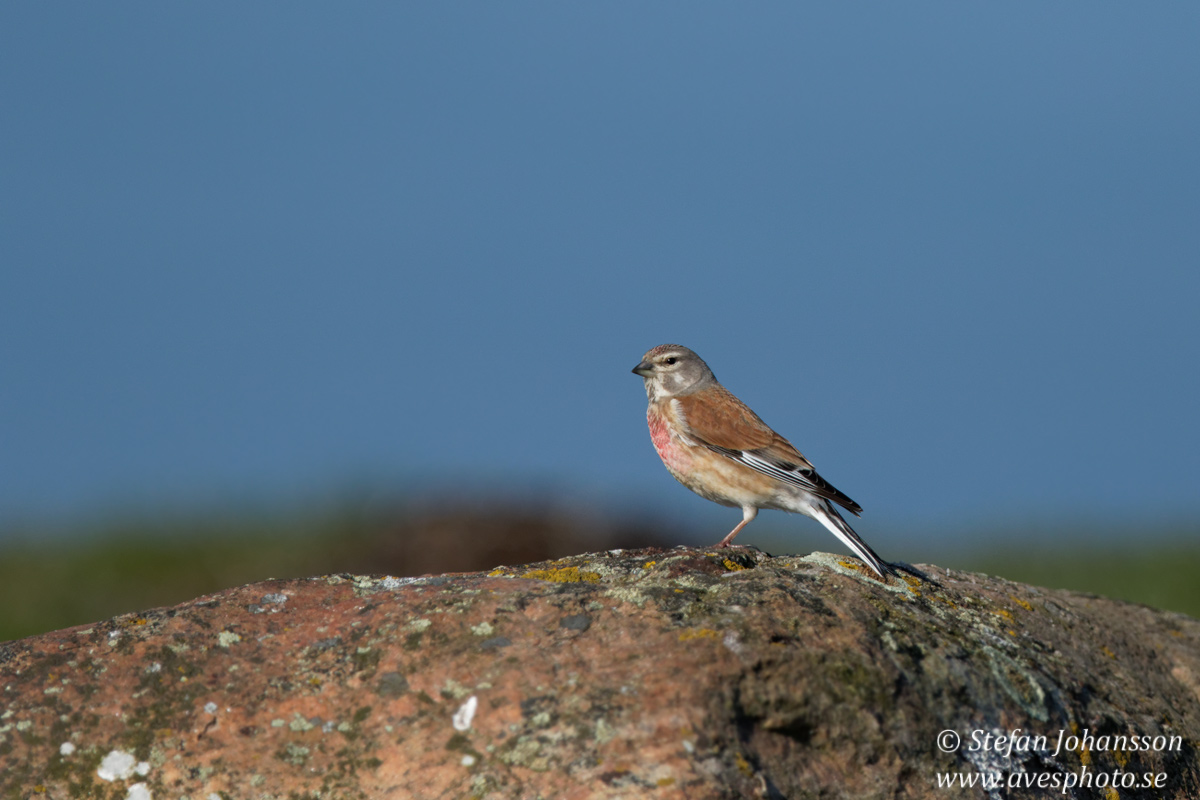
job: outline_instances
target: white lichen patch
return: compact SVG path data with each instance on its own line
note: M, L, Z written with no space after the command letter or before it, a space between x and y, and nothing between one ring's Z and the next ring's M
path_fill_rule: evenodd
M462 756L461 765L465 767L469 767L473 766L476 762L475 757L469 754Z
M616 735L615 729L611 726L602 718L597 720L594 733L594 739L599 744L604 744L613 739Z
M464 732L470 729L475 715L478 703L476 695L471 695L459 708L453 716L452 723L455 730Z
M60 746L59 751L62 756L69 756L75 752L76 747L73 743L68 741L69 742L63 742Z
M620 586L614 586L604 591L604 596L609 597L619 602L632 604L640 608L644 606L648 598L641 590L634 587Z
M494 628L487 620L477 625L471 626L471 631L478 636L489 636L494 632Z
M223 629L218 635L218 645L223 648L228 648L233 644L241 641L241 637L237 633Z
M520 736L514 746L500 756L500 760L508 764L524 766L540 771L545 771L538 768L544 759L538 758L542 745L535 739L527 736Z
M125 800L152 800L152 795L148 786L144 783L137 783L128 787Z
M262 596L261 603L266 604L284 604L288 599L288 595L281 593L269 593Z
M113 750L104 757L97 770L98 777L105 781L125 780L133 775L137 762L136 758L130 753L120 750Z
M209 714L215 715L218 710L218 705L214 702L210 701L204 705L204 711Z
M432 623L429 619L423 618L419 618L409 623L405 628L411 630L418 632L422 632L429 628Z
M303 717L300 713L296 712L292 720L288 726L293 732L301 732L310 730L315 726L307 719Z
M447 694L457 699L463 699L473 692L468 688L451 678L447 678L440 691L443 695Z

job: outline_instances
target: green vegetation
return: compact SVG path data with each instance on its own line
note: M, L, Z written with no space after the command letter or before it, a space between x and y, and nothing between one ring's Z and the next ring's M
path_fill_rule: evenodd
M281 518L208 519L204 521L115 524L93 531L84 530L37 539L27 536L0 548L0 641L105 619L114 615L182 602L214 591L260 580L353 571L372 571L363 563L374 527L369 521L339 514L299 526Z
M1143 545L1139 548L1112 545L1103 548L1059 547L1014 553L993 552L970 558L955 559L965 568L1029 584L1096 594L1181 612L1200 619L1200 543L1175 543ZM952 568L960 564L949 563Z

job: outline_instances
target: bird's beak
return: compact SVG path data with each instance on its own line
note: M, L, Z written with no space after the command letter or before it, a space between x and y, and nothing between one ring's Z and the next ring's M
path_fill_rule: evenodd
M646 361L642 361L632 369L632 373L636 374L643 377L649 377L653 371L652 365Z

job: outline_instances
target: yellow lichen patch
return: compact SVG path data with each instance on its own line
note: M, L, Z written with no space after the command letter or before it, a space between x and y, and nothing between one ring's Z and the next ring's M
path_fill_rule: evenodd
M1130 759L1128 752L1121 750L1114 750L1112 753L1114 759L1118 765L1123 769L1128 765Z
M1010 629L1006 632L1011 636L1015 636L1014 637L1018 634L1017 633L1014 629Z
M1017 596L1010 595L1010 599L1025 610L1031 612L1034 610L1032 605L1026 601L1016 597Z
M490 577L505 576L508 574L502 568L498 568L487 574L489 578Z
M665 777L657 780L655 784L659 787L664 787L673 785L675 782L675 778L671 777Z
M681 632L679 636L679 641L687 641L699 638L719 638L720 634L715 630L704 628L699 629L691 629Z
M147 619L139 617L123 621L121 624L122 627L129 627L146 625L148 621Z
M1111 785L1106 787L1105 788L1105 800L1120 800L1120 796L1118 792Z
M843 561L839 560L837 563L848 569L860 572L867 575L874 575L874 573L862 564L858 562Z
M652 560L645 563L642 568L647 570L653 568L657 563L657 561Z
M738 571L746 569L743 565L738 564L727 558L723 560L724 567L730 571Z
M564 568L541 570L532 570L522 574L522 578L564 583L587 582L595 583L600 581L600 574L595 572L582 571L577 567L564 567Z
M1101 646L1101 651L1106 655L1111 658L1115 660L1117 656L1106 646Z
M991 612L1002 617L1009 620L1013 620L1013 615L1008 610L1004 609L995 609Z
M908 585L910 589L919 594L919 590L922 584L922 581L914 576L906 574L901 574L899 577Z
M745 775L750 776L754 774L754 771L748 761L739 753L735 757L735 764L739 770Z

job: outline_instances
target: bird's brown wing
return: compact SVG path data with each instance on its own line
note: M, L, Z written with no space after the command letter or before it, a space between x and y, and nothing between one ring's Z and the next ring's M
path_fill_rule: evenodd
M722 386L713 386L693 394L674 398L689 434L701 445L763 474L800 487L818 496L831 500L857 515L862 511L861 506L823 479L808 460L787 440L769 427L749 408Z

